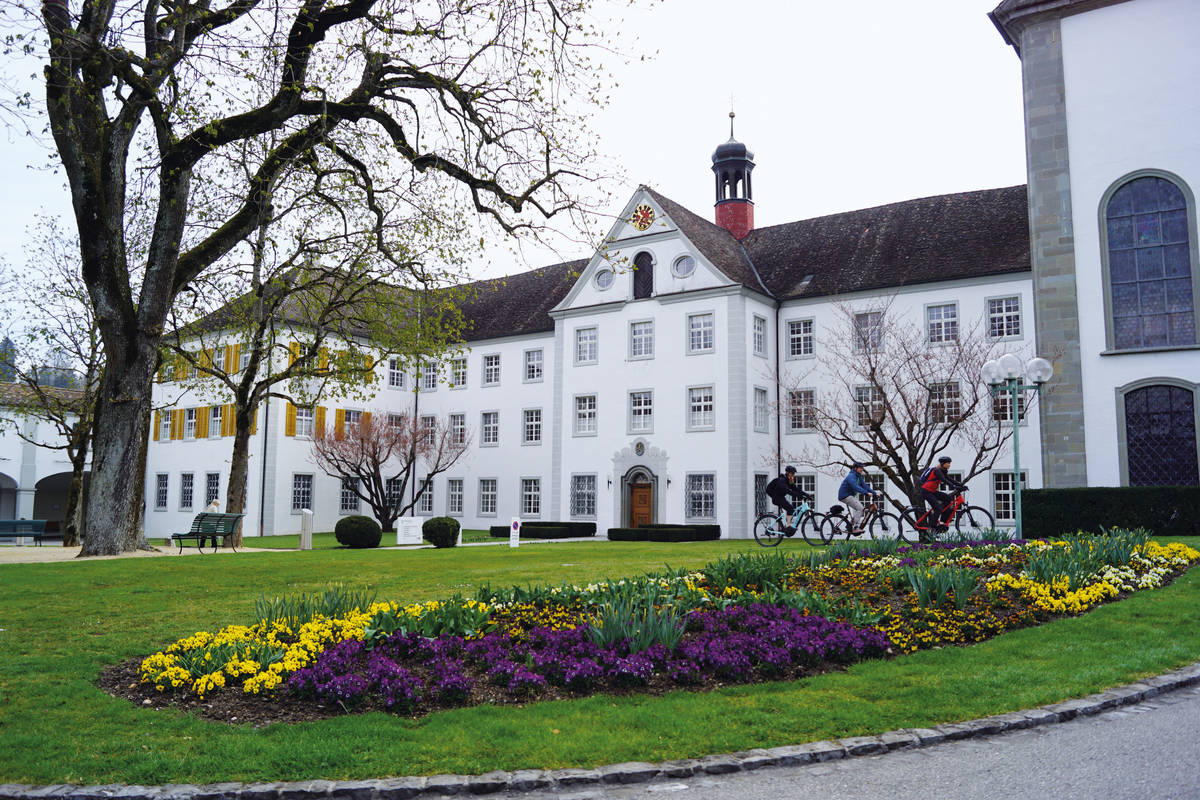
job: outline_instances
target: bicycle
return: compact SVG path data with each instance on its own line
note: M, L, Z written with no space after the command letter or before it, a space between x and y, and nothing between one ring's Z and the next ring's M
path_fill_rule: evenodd
M872 539L893 538L904 540L903 529L899 516L883 509L878 501L870 501L865 508L859 531L855 532L850 516L841 505L832 506L824 521L821 532L826 544L831 543L841 535L848 540L869 531Z
M951 502L943 511L942 518L947 521L939 525L931 525L932 509L922 510L915 506L907 507L902 514L902 525L907 532L906 541L930 541L935 539L939 528L948 528L951 520L960 534L978 534L995 529L994 516L984 508L967 504L964 495L965 489L954 492Z
M812 509L807 501L802 501L791 515L790 525L788 512L778 507L775 512L761 512L756 517L753 529L754 538L762 547L777 547L782 539L791 535L786 533L786 527L794 527L810 545L824 544L820 532L822 527L823 517Z

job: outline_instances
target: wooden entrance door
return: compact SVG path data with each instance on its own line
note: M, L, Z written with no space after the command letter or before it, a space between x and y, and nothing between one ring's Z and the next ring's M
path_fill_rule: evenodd
M652 486L648 484L635 484L630 486L630 500L631 508L630 512L631 526L635 528L652 522Z

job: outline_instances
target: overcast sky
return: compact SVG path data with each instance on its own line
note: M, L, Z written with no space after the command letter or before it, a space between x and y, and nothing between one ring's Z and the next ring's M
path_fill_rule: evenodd
M711 153L729 135L730 99L736 112L735 134L755 152L754 196L757 227L937 194L1025 183L1020 61L986 16L999 0L790 0L667 0L630 6L617 39L618 45L650 57L627 66L612 64L619 81L612 103L594 119L603 152L625 169L626 183L615 187L614 215L639 183L648 185L710 220L714 198ZM10 129L1 166L5 190L0 198L0 252L12 266L23 266L27 229L39 210L68 214L69 203L61 177L29 168L50 158ZM514 273L556 259L533 250L526 265L498 252L474 277ZM563 254L585 258L584 251Z

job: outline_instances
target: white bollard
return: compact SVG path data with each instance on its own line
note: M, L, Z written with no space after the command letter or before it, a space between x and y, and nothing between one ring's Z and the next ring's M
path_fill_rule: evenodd
M519 547L520 537L521 519L518 517L513 517L511 523L509 543L510 548L515 548Z
M299 550L312 550L313 517L313 512L308 509L302 509L301 514L301 530L299 540Z

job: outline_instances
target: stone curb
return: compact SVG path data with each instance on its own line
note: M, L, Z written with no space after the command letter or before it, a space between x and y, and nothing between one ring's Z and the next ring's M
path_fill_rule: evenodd
M802 765L935 745L952 740L982 737L1094 715L1113 708L1134 705L1164 693L1200 684L1200 661L1188 666L1159 676L1081 698L1031 709L929 728L895 730L875 736L863 736L661 762L628 762L589 769L495 771L479 775L440 775L352 781L317 780L268 783L170 784L161 786L111 785L65 785L33 786L17 784L0 784L0 800L220 800L224 798L235 800L402 800L419 796L480 795L506 791L522 792L543 789L571 789L609 784L628 784L707 774L718 775L770 767Z

